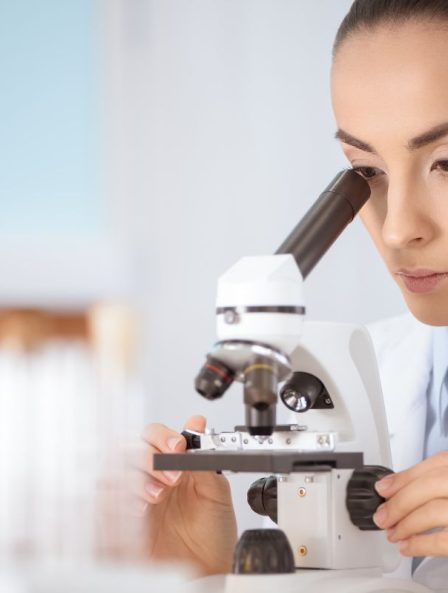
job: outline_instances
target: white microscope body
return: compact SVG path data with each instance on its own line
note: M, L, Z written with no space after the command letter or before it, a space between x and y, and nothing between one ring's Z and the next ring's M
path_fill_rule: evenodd
M236 323L227 323L223 315L218 316L217 327L219 341L244 339L263 342L289 355L292 372L308 373L319 378L326 387L334 405L332 409L310 409L303 415L295 414L294 422L306 424L287 443L285 439L274 441L271 436L273 450L363 452L365 465L392 466L388 430L376 359L370 337L366 329L359 325L338 323L306 322L302 316L285 313L276 321L274 313L245 314L241 312ZM354 469L331 469L314 471L311 466L309 470L277 475L277 525L285 533L291 545L297 570L294 575L227 575L223 591L235 593L251 591L249 580L253 582L254 592L271 591L273 586L292 592L386 592L421 592L429 590L416 583L401 581L383 575L396 569L399 559L397 546L389 543L383 531L362 531L352 523L346 506L347 488ZM267 297L263 304L268 305L277 291L289 296L282 303L299 308L305 306L301 293L302 279L293 274L294 258L286 255L244 258L220 278L218 288L218 308L226 308L226 303L237 302L240 311L246 306L243 295L257 292L259 303L265 284ZM269 444L265 439L247 437L246 450L268 449ZM220 582L216 577L210 579L210 584ZM261 269L269 272L261 279Z
M252 544L240 540L236 550L233 574L205 578L197 584L197 591L234 593L269 592L275 587L286 593L350 593L425 593L429 590L411 581L400 581L383 575L395 569L399 560L398 551L375 526L371 518L381 501L372 484L391 467L388 430L375 356L369 335L362 325L306 322L302 280L366 200L368 193L330 240L327 231L337 214L317 209L298 226L276 256L244 257L219 278L217 302L217 329L218 339L196 381L197 390L210 400L220 397L233 380L243 382L247 424L227 433L191 434L190 451L182 455L159 455L155 461L155 469L182 469L263 472L271 475L270 479L254 484L249 494L250 504L255 511L271 517L286 536L285 544L289 549L276 555L270 541ZM278 393L286 406L293 410L294 423L277 427L275 415ZM364 181L352 172L348 189L365 192ZM331 202L330 193L342 177L337 178L323 195ZM310 260L300 259L303 252L307 255L315 250Z

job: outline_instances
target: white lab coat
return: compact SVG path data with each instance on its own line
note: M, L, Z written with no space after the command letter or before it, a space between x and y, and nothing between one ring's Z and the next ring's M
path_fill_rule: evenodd
M426 395L432 367L431 327L419 322L409 314L378 322L368 326L375 348L378 360L388 422L394 471L400 471L420 462L423 457L424 440L426 417ZM448 557L442 558L425 558L413 575L414 580L437 592L448 592ZM411 571L411 559L404 557L394 575L409 578Z

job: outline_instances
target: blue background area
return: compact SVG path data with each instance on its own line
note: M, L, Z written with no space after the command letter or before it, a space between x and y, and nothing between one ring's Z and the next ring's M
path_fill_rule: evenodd
M96 51L94 35L94 2L87 0L0 0L0 236L29 236L34 237L96 235L101 232L104 224L104 207L100 190L99 166L100 162L100 131Z

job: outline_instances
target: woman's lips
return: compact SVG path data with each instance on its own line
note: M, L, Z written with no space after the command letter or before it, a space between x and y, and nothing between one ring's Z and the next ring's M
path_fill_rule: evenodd
M424 293L428 293L435 289L444 279L448 278L448 273L441 273L429 270L418 269L414 270L400 270L396 272L402 279L406 287L410 292L423 294Z

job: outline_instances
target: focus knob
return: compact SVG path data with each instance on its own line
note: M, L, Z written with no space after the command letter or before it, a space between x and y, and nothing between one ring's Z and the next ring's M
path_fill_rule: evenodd
M247 493L247 500L249 505L254 512L262 516L267 516L277 524L277 480L275 476L270 476L268 477L260 478L252 484Z
M233 568L233 574L277 574L294 573L295 569L293 553L287 537L283 531L276 529L256 529L254 530L246 530L241 536L235 549Z
M392 470L381 466L365 466L354 471L347 485L346 504L352 523L361 530L377 530L381 529L373 522L373 517L378 507L386 500L379 495L375 489L375 483L387 475L392 474Z

